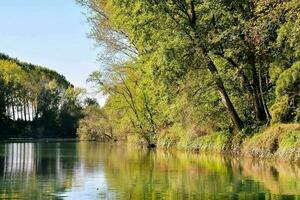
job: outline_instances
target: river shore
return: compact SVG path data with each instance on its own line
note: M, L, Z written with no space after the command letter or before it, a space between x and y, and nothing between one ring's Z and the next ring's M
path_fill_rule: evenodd
M240 134L234 135L229 135L225 133L219 133L193 138L181 138L178 140L173 141L173 143L168 143L161 139L158 142L158 147L169 147L174 146L181 149L185 149L194 151L205 152L227 153L249 157L255 158L274 159L296 162L300 162L300 124L278 124L262 129L260 132L249 135L244 135Z
M261 129L259 132L248 135L238 134L232 135L225 133L214 133L203 136L191 136L187 135L184 137L176 137L175 133L165 133L165 135L159 135L157 142L157 148L175 148L185 150L201 152L223 153L262 159L277 159L285 161L298 162L300 161L300 124L277 124Z

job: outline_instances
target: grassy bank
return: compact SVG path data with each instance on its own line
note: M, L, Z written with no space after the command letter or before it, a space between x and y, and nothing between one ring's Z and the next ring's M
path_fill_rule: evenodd
M287 159L293 161L300 161L300 124L279 124L272 126L261 132L256 134L252 137L246 138L243 143L241 150L242 153L247 156L262 158L274 158Z
M169 129L159 132L156 136L154 145L160 149L174 148L182 150L219 154L223 154L223 153L255 158L273 159L277 159L285 161L291 161L296 162L300 161L300 123L292 123L290 124L274 124L270 126L261 128L254 132L248 134L244 133L231 134L227 132L217 132L213 133L209 132L198 132L193 129L188 130L177 127L173 127ZM147 140L140 135L136 134L128 134L127 137L112 137L113 141L125 142L131 144L142 146L149 146ZM89 140L98 140L94 138ZM81 138L81 140L87 140L82 138Z
M185 135L174 132L172 133L164 134L158 137L157 146L160 148L164 148L175 147L180 149L184 149L202 152L228 153L237 153L241 155L258 158L271 158L294 161L300 161L300 124L277 124L270 127L262 129L257 133L254 133L250 135L239 135L231 136L228 134L220 132L202 136L196 136L185 134Z

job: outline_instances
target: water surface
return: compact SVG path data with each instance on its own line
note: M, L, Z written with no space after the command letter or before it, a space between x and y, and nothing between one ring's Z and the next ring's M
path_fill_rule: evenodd
M177 151L164 151L160 150L152 151L136 147L129 147L125 145L115 145L92 142L39 142L35 143L0 143L0 199L113 199L202 199L206 200L215 199L264 199L268 200L293 199L300 199L300 169L298 165L285 163L281 163L224 157L205 154L196 154Z

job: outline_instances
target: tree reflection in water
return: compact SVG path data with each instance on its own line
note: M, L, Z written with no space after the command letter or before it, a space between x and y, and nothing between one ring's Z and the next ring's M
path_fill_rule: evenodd
M259 161L204 154L198 154L169 150L162 150L150 151L146 149L121 145L115 145L92 142L43 142L39 143L6 143L0 144L0 198L47 199L97 199L300 199L300 167L294 164L265 161Z

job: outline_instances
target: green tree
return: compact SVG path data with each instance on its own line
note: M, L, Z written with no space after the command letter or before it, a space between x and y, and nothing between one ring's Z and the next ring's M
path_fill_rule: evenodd
M300 4L298 0L284 1L245 0L241 1L193 0L140 0L136 1L122 0L79 0L77 1L91 10L89 19L93 28L91 34L99 44L105 46L108 54L112 59L108 60L106 69L98 73L98 79L93 80L108 97L108 101L104 108L114 116L118 116L119 123L123 124L130 123L136 132L149 142L155 143L159 134L173 127L181 127L183 136L190 129L199 135L213 131L226 130L232 132L232 128L239 131L244 128L254 127L267 124L271 121L276 122L291 122L299 119L298 81L299 77L297 65L299 58L299 18L298 13ZM113 123L113 125L123 130L123 126Z
M108 141L113 139L114 135L113 136L113 131L107 113L97 105L93 105L87 106L84 110L84 118L80 120L78 129L77 130L77 134L80 140L93 140Z
M0 85L1 89L0 106L0 123L5 133L9 134L14 133L9 137L26 136L38 137L43 135L54 136L64 135L75 136L75 131L77 127L77 123L81 115L81 103L78 97L81 90L75 89L73 87L65 78L65 77L52 70L31 64L22 62L16 59L11 58L3 54L0 54Z

